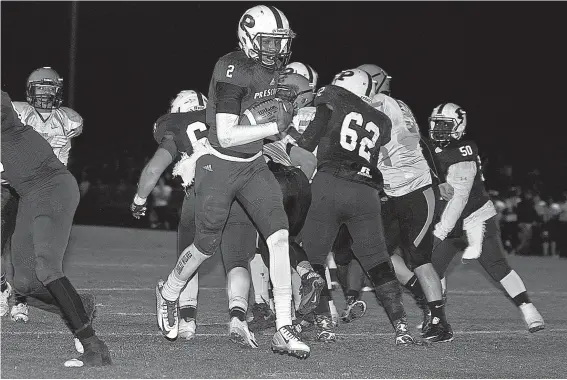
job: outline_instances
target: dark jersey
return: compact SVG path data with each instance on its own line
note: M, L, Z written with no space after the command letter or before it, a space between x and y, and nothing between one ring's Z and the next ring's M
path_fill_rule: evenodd
M61 173L66 173L67 169L55 155L49 143L37 132L31 127L21 123L12 105L9 95L2 90L1 109L1 148L2 178L7 179L19 195L24 195L41 186L49 179Z
M433 150L434 154L434 165L433 170L437 170L437 175L441 183L446 182L446 178L450 166L460 162L472 161L476 163L477 169L472 188L466 205L461 215L460 220L467 218L472 213L476 211L490 200L489 196L485 188L481 165L481 161L478 152L478 147L474 141L460 140L455 140L450 143L444 148L435 147Z
M315 99L318 114L321 110L321 105L327 105L332 111L327 123L312 122L308 127L298 142L299 146L310 150L317 144L318 171L330 173L338 177L357 182L361 182L380 189L383 183L381 174L377 168L380 147L390 142L392 125L391 120L383 113L370 106L353 93L335 85L330 85L320 89ZM316 115L314 121L318 120Z
M247 57L243 51L238 51L227 54L219 59L215 66L208 93L207 116L207 124L211 127L209 138L211 145L223 153L231 155L244 156L251 156L262 151L263 139L257 141L224 149L219 145L216 127L216 113L227 113L241 116L245 110L257 102L274 98L278 82L279 72L267 69L255 61Z
M193 152L193 144L203 138L207 137L208 133L208 127L206 123L206 110L181 113L169 113L162 116L155 123L153 132L154 138L160 147L168 151L174 160L179 153L186 153L190 156Z

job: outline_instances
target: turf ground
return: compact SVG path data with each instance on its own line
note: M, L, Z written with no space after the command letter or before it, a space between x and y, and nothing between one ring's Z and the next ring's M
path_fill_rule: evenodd
M448 317L455 332L454 342L424 347L397 348L394 344L392 328L370 292L363 295L369 306L365 318L338 326L336 344L311 343L311 357L305 361L273 354L270 349L271 332L257 336L260 349L243 349L228 341L227 299L224 272L218 257L208 260L201 273L197 336L193 341L169 342L162 337L156 326L154 285L160 277L165 277L175 261L175 234L171 232L79 226L74 228L66 261L66 272L77 288L97 295L98 316L95 322L96 332L109 344L114 366L91 369L62 367L65 360L76 356L72 338L58 317L36 309L30 309L30 322L21 325L3 317L1 329L1 378L563 378L567 377L567 261L555 258L509 257L510 263L523 278L533 301L546 320L546 330L529 335L517 308L485 276L477 263L461 265L456 258L449 279ZM410 298L406 296L405 305L412 328L419 322L420 313ZM343 296L334 292L337 305L340 310L344 304Z

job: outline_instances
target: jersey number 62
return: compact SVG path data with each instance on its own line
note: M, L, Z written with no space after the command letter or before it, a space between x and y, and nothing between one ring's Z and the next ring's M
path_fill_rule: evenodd
M359 143L358 138L358 133L350 126L353 124L361 128L362 128L364 121L362 115L356 112L349 112L343 121L340 133L340 143L343 148L349 151L354 151ZM371 155L370 154L370 149L374 148L380 134L378 126L371 121L364 124L364 129L370 133L371 133L371 138L365 137L361 139L358 152L359 156L370 162Z

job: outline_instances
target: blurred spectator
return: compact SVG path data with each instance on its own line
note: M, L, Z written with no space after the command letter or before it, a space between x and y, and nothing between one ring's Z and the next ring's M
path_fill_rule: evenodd
M517 253L521 255L529 255L531 248L531 242L533 234L533 229L538 221L538 215L535 209L534 199L534 195L532 191L528 189L517 206L517 218L519 230L519 236L518 234L519 243L517 249Z
M552 210L554 218L554 228L552 233L555 235L555 239L557 243L557 250L561 258L567 258L567 190L562 192L563 193L559 200L555 205L555 206Z
M173 190L171 186L167 185L163 176L158 181L155 188L152 190L151 217L150 221L151 223L151 228L170 229L170 221L169 204Z

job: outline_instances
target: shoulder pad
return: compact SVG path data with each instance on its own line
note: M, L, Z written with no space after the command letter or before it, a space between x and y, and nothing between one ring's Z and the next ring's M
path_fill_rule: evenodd
M153 129L153 136L157 143L161 143L162 139L166 134L168 132L175 134L174 128L176 124L172 123L171 116L172 114L168 113L159 117L154 124Z
M26 114L26 112L29 112L30 108L34 108L26 102L22 102L18 101L16 102L12 102L14 109L18 114L19 118L22 115Z
M83 119L77 112L70 108L66 107L60 107L59 109L66 117L68 124L70 130L75 129L83 125Z
M250 65L248 57L241 51L235 51L237 52L232 52L220 58L217 62L214 69L213 77L216 82L224 82L233 84L242 87L248 87L251 77L252 79L253 74L250 69Z
M340 101L340 97L345 94L341 92L347 91L335 85L328 85L319 89L314 100L314 105L317 106L320 104L327 104L332 105Z

